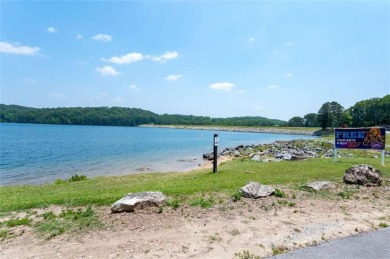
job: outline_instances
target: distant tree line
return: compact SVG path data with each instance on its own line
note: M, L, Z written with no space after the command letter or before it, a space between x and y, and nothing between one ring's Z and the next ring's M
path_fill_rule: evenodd
M323 130L329 127L333 128L342 126L357 127L382 126L390 126L390 95L387 95L382 98L374 98L357 102L357 103L350 108L346 109L337 102L327 102L322 105L317 113L310 113L302 117L296 116L290 119L287 123L288 126L297 127L321 127Z
M137 126L144 124L169 125L212 125L235 126L277 126L275 125L285 126L288 122L280 120L270 119L262 117L244 117L222 118L214 118L202 116L184 115L180 115L176 114L172 115L167 114L159 115L149 111L135 108L111 107L88 107L84 108L80 107L70 108L33 108L21 106L0 104L0 122L48 124L83 125Z

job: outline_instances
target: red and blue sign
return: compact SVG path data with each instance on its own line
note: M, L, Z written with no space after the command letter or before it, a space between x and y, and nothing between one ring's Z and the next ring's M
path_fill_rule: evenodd
M385 150L385 139L386 135L385 128L339 128L335 130L335 148L346 149L364 149Z

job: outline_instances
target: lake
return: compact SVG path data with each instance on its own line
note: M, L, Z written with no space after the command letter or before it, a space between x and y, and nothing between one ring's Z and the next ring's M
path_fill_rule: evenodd
M240 145L270 143L277 140L288 140L300 138L314 138L309 136L236 132L180 129L135 127L86 126L68 125L10 124L0 123L0 185L39 184L53 182L57 179L67 179L76 174L82 174L89 177L100 176L121 175L135 173L143 173L143 169L148 168L147 172L186 171L194 168L203 163L202 154L213 151L213 137L215 133L219 134L219 150Z

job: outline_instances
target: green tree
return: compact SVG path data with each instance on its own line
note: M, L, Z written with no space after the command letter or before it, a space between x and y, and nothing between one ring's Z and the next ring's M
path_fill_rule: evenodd
M344 108L338 103L334 101L332 102L327 102L322 105L318 112L318 116L317 119L322 129L326 129L328 127L332 127L332 128L340 126L342 120L342 116L344 111Z
M291 127L303 127L304 125L304 119L302 117L296 116L292 118L288 121L287 125Z
M315 113L311 113L307 114L303 117L304 121L305 128L306 127L316 127L321 126L318 123L317 118L317 114Z

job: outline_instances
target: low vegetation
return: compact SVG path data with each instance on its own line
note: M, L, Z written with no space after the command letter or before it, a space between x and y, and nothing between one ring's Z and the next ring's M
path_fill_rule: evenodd
M50 184L35 186L31 185L21 186L9 186L0 188L0 213L9 211L45 207L52 205L76 206L93 204L98 205L109 205L129 192L152 191L161 191L171 197L177 197L170 201L170 206L176 208L180 206L180 197L192 195L200 197L204 194L213 193L222 193L234 200L239 200L237 191L251 180L270 185L281 185L286 184L298 188L308 181L319 180L341 181L345 170L356 164L368 163L380 170L385 178L390 178L390 159L386 156L385 167L381 166L381 159L370 156L359 157L358 156L339 158L338 163L330 159L315 158L302 161L285 161L277 163L261 163L247 159L240 159L225 163L219 166L218 173L213 173L209 170L199 170L190 172L174 173L157 173L107 177L97 177L80 181L68 181L64 184ZM353 193L345 189L339 196L346 199L351 198ZM192 202L198 206L207 206L208 198ZM282 189L278 195L284 197Z

